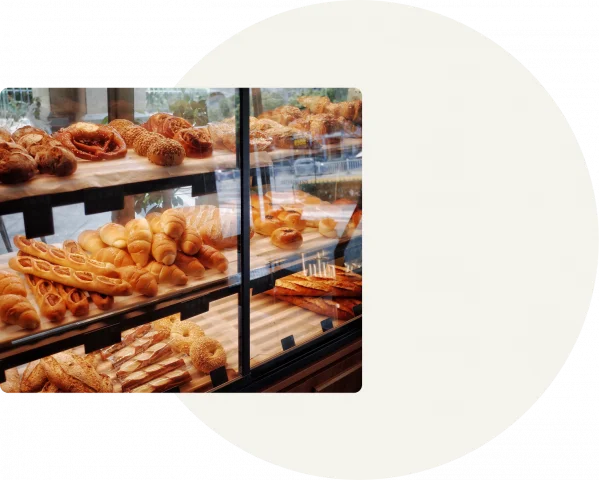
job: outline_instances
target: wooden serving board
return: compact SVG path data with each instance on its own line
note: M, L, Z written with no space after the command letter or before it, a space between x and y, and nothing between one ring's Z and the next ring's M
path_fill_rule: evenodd
M89 161L79 159L77 171L69 177L58 177L46 174L37 175L30 181L22 184L12 185L0 184L0 201L7 201L25 197L73 191L94 187L103 187L155 180L171 177L175 177L212 172L236 167L236 155L228 150L216 150L211 157L203 159L186 158L180 166L164 167L152 163L145 157L140 156L130 149L125 158L106 161ZM265 152L253 152L250 157L250 163L252 167L273 165L270 156Z

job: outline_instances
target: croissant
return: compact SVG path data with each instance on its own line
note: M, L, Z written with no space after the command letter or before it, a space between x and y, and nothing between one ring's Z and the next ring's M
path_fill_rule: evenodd
M93 254L103 248L108 247L102 240L98 232L94 230L85 230L79 235L78 240L79 245L85 250Z
M228 268L228 261L224 255L219 251L212 247L208 245L202 245L197 253L196 258L207 268L214 268L224 273Z
M148 270L136 267L136 265L118 268L122 278L132 286L133 290L146 296L156 296L158 289L157 279Z
M188 281L188 277L184 272L174 265L167 266L158 262L154 261L147 265L148 271L154 275L159 284L163 283L167 283L175 285L185 285Z
M184 231L186 226L186 220L184 214L176 209L170 209L164 211L160 219L162 230L165 233L170 237L176 240L180 238Z
M125 251L115 247L104 247L93 254L93 259L103 262L110 263L117 267L122 267L132 265L136 264L135 263L129 254Z
M180 250L184 253L188 255L195 255L198 251L203 242L200 234L194 226L187 225L181 236L178 241L178 246Z
M127 245L126 233L125 229L122 225L114 223L109 223L102 226L99 230L99 234L102 241L108 245L119 248L125 248Z
M8 294L0 297L0 320L7 324L13 325L15 324L25 329L32 330L37 329L40 325L40 319L38 313L27 299L23 296L12 294Z
M19 276L15 273L11 271L4 270L0 270L0 295L13 294L25 297L27 296L27 292L23 283Z
M205 268L199 260L193 256L189 256L181 252L178 252L174 265L180 269L186 274L190 276L199 278L204 276L205 272Z
M150 255L152 243L152 233L148 221L144 218L138 218L130 221L125 225L125 228L127 236L127 250L138 267L143 267L148 263Z
M156 261L160 262L166 265L172 265L175 260L177 252L177 246L174 240L164 233L156 233L153 238L151 249L152 255Z
M163 232L160 219L161 219L162 214L158 212L153 212L146 215L146 219L148 222L150 226L151 230L153 234L159 233L163 233Z

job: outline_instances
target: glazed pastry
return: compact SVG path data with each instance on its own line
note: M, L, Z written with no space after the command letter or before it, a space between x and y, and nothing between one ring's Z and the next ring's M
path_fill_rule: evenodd
M166 118L162 125L162 129L161 134L170 139L173 139L179 131L186 129L191 129L192 127L191 123L180 117L172 116L167 118Z
M283 222L277 218L271 215L265 215L263 219L258 217L255 218L254 223L254 227L257 233L263 235L268 236L272 235L275 230L284 226Z
M25 329L32 330L37 329L40 325L40 319L37 312L26 298L20 295L10 294L0 296L0 320L5 323L11 325L17 325Z
M152 255L156 261L163 263L165 265L171 265L174 263L177 253L177 246L175 241L164 233L158 233L153 236L151 251L152 251Z
M148 271L154 275L158 283L161 284L165 283L175 285L184 285L188 282L188 278L183 271L174 265L167 266L161 263L154 261L147 265Z
M125 227L119 224L113 223L109 223L102 226L99 230L99 234L102 241L109 246L117 247L122 249L127 247L127 236L126 232Z
M187 157L196 158L204 158L211 155L213 149L211 137L208 128L204 127L205 128L194 128L180 129L174 137L174 140L178 141L184 148Z
M53 136L79 158L92 161L107 160L122 158L126 155L127 149L124 139L112 127L83 122L79 122L59 130Z
M318 228L320 234L326 237L331 238L337 238L338 234L337 233L337 223L334 219L330 218L325 218L320 220Z
M137 218L128 222L125 226L127 241L127 249L131 257L138 267L143 267L148 263L150 256L153 236L148 221L144 218Z
M284 210L278 214L278 219L283 222L285 226L295 229L299 231L303 231L306 227L306 221L301 218L301 213L294 210Z
M150 116L146 122L141 126L148 131L158 133L162 135L164 131L163 128L165 121L169 118L173 117L173 115L166 113L159 112Z
M99 233L95 230L85 230L78 236L78 242L81 247L88 252L94 254L100 250L108 246L101 239Z
M9 131L3 128L0 128L0 141L7 142L13 142L13 140Z
M303 244L303 239L302 234L298 231L292 228L286 227L282 227L274 231L271 236L271 243L280 248L290 250L299 248Z
M129 254L124 250L114 247L106 247L99 250L94 253L93 258L98 261L112 264L116 267L123 267L131 265L135 265L135 263Z

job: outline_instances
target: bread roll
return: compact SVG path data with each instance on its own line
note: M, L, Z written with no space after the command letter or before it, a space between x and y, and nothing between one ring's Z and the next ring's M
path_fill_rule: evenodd
M198 278L203 277L205 273L205 269L201 262L195 257L186 255L182 252L178 252L176 258L174 265L178 267L182 271L189 276Z
M203 243L200 233L198 232L196 228L190 225L186 225L182 235L178 240L178 248L184 253L188 255L195 255Z
M92 258L101 262L110 263L117 267L122 267L131 265L135 265L135 263L130 255L125 251L121 249L114 247L105 247L95 252Z
M0 270L0 295L13 294L24 297L28 296L23 282L19 276L14 272L6 270Z
M320 234L326 237L331 238L338 238L337 229L337 223L334 219L330 218L325 218L320 220L318 228Z
M292 228L286 227L276 229L271 236L271 243L280 248L289 250L298 249L302 245L303 241L302 234L298 231Z
M128 222L125 227L127 238L127 249L131 257L138 267L144 267L149 261L151 250L153 235L148 221L144 218L137 218Z
M227 248L235 248L237 244L238 227L237 223L237 219L235 215L227 215L223 216L220 216L200 226L199 231L201 235L203 243L212 246L217 249L220 250Z
M109 223L102 226L99 230L99 234L102 241L108 245L119 248L126 248L127 244L127 236L126 232L125 227L119 224L113 223Z
M164 233L158 233L153 236L151 252L155 260L166 265L171 265L174 263L177 253L177 245L174 240Z
M28 283L35 297L37 303L40 309L41 314L52 322L59 322L63 320L66 314L67 309L65 300L60 296L53 282L36 277L31 275L27 275Z
M147 265L148 271L154 275L159 284L185 285L188 281L188 277L184 272L174 265L168 266L155 261Z
M284 226L283 222L277 218L271 215L265 215L264 218L257 217L254 221L254 227L257 233L263 235L267 236L271 236L275 230Z
M119 272L121 273L121 277L132 286L133 290L143 295L151 297L156 295L158 291L158 287L156 278L150 272L145 269L139 268L135 266L119 267Z
M79 245L85 250L93 254L103 248L109 246L103 242L98 232L94 230L85 230L79 235L78 240Z
M170 237L176 240L180 238L184 231L186 227L186 219L182 212L176 209L171 208L163 212L161 218L161 223L162 231Z
M228 261L226 257L219 251L212 247L208 245L202 245L197 253L196 258L207 268L213 268L218 270L224 273L228 268Z
M161 223L160 218L161 220L162 213L157 212L153 212L146 215L146 219L148 222L150 226L151 230L153 234L160 233L164 233L162 229Z
M82 290L76 288L65 286L61 284L56 284L56 286L58 293L65 302L68 309L74 316L86 316L89 312L89 302L86 296Z
M185 150L181 144L173 140L168 139L164 139L155 142L151 145L147 153L148 160L155 164L167 167L168 166L173 166L180 165L183 161L185 157Z
M284 225L288 227L293 228L299 231L303 231L306 227L306 221L301 218L301 213L297 211L293 210L284 210L278 214L278 219L282 221Z
M0 320L5 323L11 325L17 325L25 329L32 330L37 329L40 325L40 319L37 312L26 298L20 295L10 294L0 296Z

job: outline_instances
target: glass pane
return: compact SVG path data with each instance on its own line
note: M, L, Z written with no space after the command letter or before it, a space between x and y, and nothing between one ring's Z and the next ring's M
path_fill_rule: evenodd
M35 175L11 183L0 177L0 204L39 195L63 195L52 210L54 233L26 239L25 215L19 212L0 216L0 270L13 271L25 288L26 297L39 318L39 327L28 329L0 318L0 352L11 349L11 340L25 339L33 333L53 337L57 327L91 327L96 322L130 319L130 312L149 311L148 305L176 312L168 320L122 329L121 343L87 357L81 345L65 353L63 360L71 356L92 362L97 373L109 376L115 391L127 390L160 391L166 386L184 391L205 391L214 387L210 372L216 370L214 381L235 378L238 370L237 253L241 175L236 167L236 127L234 119L236 96L235 89L147 89L5 89L0 96L0 126L12 136L6 149L36 163ZM64 175L43 166L43 160L50 148L56 148L61 160L71 159L76 168ZM41 267L45 264L71 267L67 277L54 278ZM141 382L125 383L127 376L149 367ZM130 190L140 192L118 198L118 191L105 189L119 184ZM119 288L100 286L99 276L115 278ZM218 123L221 143L211 141L210 127ZM74 250L81 263L74 264L65 252ZM36 212L44 222L51 216ZM40 264L33 275L26 270ZM26 368L24 364L18 371L22 377ZM182 372L177 383L174 372ZM23 129L26 125L40 130Z
M265 138L270 144L267 153L270 164L256 169L251 195L253 223L256 234L251 242L251 264L254 286L251 302L251 354L253 366L279 355L290 344L300 345L319 337L326 330L340 328L361 316L362 268L362 103L360 90L349 88L334 88L267 89L252 89L250 128L254 137Z

